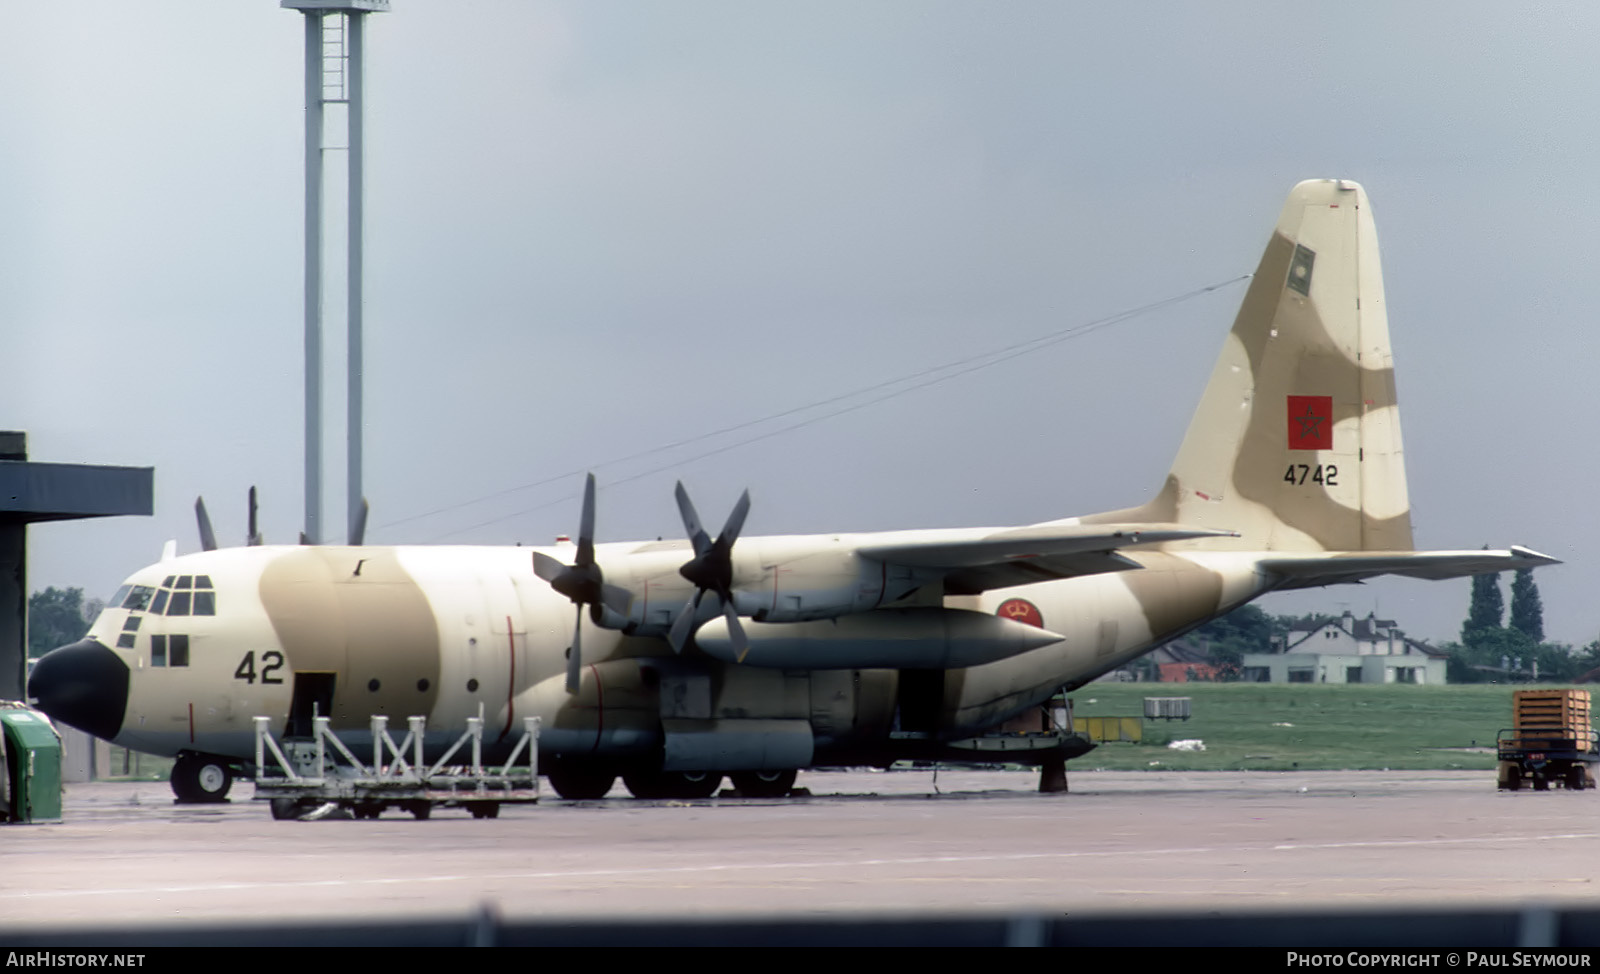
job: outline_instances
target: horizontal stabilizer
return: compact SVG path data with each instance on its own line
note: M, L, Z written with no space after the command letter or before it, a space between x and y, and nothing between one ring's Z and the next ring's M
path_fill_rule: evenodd
M1309 556L1264 558L1257 563L1260 570L1277 575L1285 580L1279 589L1298 588L1357 582L1383 575L1395 575L1430 580L1441 580L1558 564L1559 560L1520 546L1513 546L1507 550L1482 550L1372 553L1365 552L1335 553Z

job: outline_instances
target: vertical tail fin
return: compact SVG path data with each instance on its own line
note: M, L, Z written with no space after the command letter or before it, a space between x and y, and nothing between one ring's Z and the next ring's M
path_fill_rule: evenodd
M1298 184L1288 198L1160 496L1140 510L1141 518L1238 531L1240 538L1206 546L1253 550L1306 551L1411 550L1412 537L1396 395L1376 234L1366 193L1359 184L1342 180L1314 180Z

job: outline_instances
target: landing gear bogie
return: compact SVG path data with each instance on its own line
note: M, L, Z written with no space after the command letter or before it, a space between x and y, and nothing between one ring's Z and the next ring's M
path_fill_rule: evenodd
M722 772L700 771L667 771L635 770L624 773L623 780L630 793L636 798L647 799L701 799L713 797L723 778Z
M740 796L752 798L770 798L787 796L794 787L797 777L797 770L792 769L732 772L729 777Z

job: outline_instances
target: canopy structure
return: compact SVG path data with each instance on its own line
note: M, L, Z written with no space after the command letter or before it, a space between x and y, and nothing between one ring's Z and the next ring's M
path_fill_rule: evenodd
M26 527L34 522L126 515L150 516L153 512L153 468L29 462L25 432L0 431L0 699L25 699L27 582L26 575Z

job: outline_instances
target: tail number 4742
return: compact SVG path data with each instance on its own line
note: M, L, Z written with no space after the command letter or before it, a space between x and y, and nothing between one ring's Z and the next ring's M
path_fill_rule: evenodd
M1319 484L1326 486L1337 486L1338 467L1332 464L1324 465L1290 464L1283 478L1284 481L1292 485L1303 485L1308 483Z

